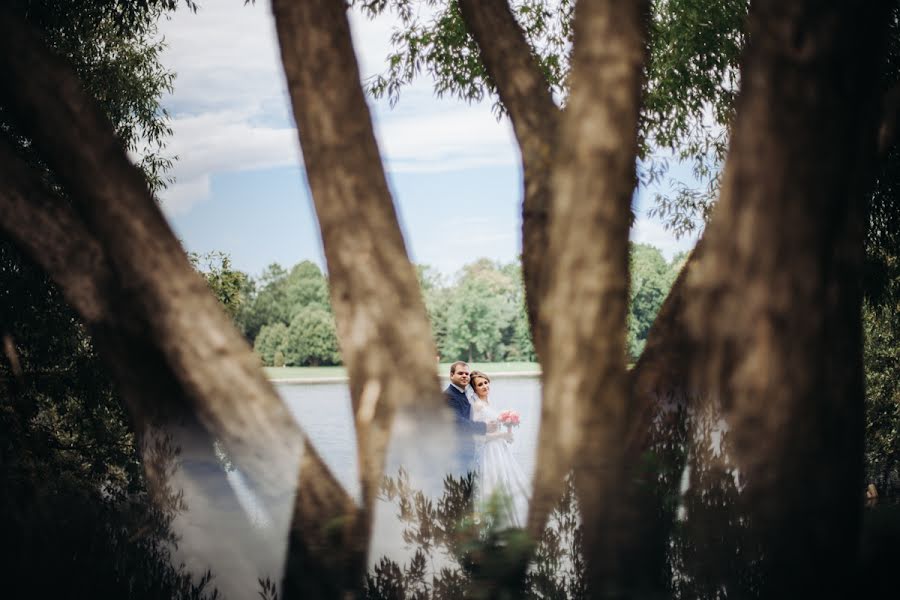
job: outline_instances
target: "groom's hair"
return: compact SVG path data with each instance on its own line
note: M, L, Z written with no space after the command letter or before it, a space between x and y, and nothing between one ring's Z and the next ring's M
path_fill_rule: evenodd
M466 367L469 364L464 361L456 361L450 365L450 373L451 375L455 374L457 367L465 365Z

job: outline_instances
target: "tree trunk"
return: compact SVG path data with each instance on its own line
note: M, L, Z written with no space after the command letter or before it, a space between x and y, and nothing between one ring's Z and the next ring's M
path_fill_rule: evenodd
M559 495L564 475L573 467L584 524L588 587L592 596L617 595L623 586L617 548L622 537L618 496L624 486L622 465L627 387L625 335L628 294L628 241L635 176L638 120L644 56L645 4L584 0L576 6L571 95L561 125L559 150L552 180L553 198L547 259L555 267L549 274L547 295L540 314L547 333L540 441L529 525L530 534L538 536Z
M553 100L549 86L506 0L460 0L459 4L464 21L478 44L486 68L510 117L521 152L524 178L522 241L522 267L527 309L536 353L541 357L546 336L538 316L541 302L546 290L545 260L547 244L547 230L551 194L550 185L551 170L557 147L557 133L560 112Z
M441 422L449 433L450 423L438 386L433 359L436 353L414 268L409 261L382 166L368 110L361 86L344 3L339 0L311 0L304 2L274 0L273 8L285 71L328 266L331 296L343 358L348 370L355 419L364 510L352 542L358 559L343 583L352 591L362 584L373 503L380 484L395 412L402 411L421 424ZM395 436L394 447L412 453L414 440L399 441ZM286 596L294 595L290 584Z
M71 69L52 56L28 25L9 11L0 11L0 74L4 109L16 122L72 200L74 211L63 201L46 193L36 175L7 148L3 150L2 227L60 286L67 299L80 314L116 380L140 432L146 424L161 425L195 418L212 437L221 441L276 525L287 528L301 460L317 467L301 475L299 497L330 499L317 504L324 511L293 517L311 532L305 542L313 556L322 537L320 524L343 515L351 501L322 464L259 367L258 361L193 268L165 221L139 170L133 166L95 101L83 89ZM320 578L324 570L312 564L309 577Z
M710 401L721 405L729 426L742 481L744 508L764 550L762 595L852 596L849 584L859 528L862 440L862 388L859 275L862 262L865 177L875 152L876 79L887 13L884 3L783 3L765 0L752 5L739 101L719 204L705 235L704 251L686 277L685 322L691 345L697 350L693 381Z

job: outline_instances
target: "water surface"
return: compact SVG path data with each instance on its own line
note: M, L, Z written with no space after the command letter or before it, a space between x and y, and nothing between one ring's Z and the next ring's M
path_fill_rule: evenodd
M276 383L276 388L319 453L345 488L358 498L356 444L349 388L346 383L307 384L299 383ZM533 377L511 377L492 380L491 403L499 410L509 409L518 411L522 419L521 426L514 431L515 439L512 445L513 453L530 479L533 474L540 416L540 379ZM443 381L441 386L446 387L449 382Z

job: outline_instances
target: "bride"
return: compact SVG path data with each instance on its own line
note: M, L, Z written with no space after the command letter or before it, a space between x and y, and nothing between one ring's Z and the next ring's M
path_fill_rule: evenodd
M524 528L526 519L529 499L529 484L520 466L512 454L508 441L513 440L510 432L498 431L484 436L484 443L479 452L475 486L475 505L482 510L491 502L495 503L500 528L507 527ZM487 375L478 371L472 371L469 384L474 391L472 413L472 420L485 422L496 421L500 412L491 405L489 398L490 379Z

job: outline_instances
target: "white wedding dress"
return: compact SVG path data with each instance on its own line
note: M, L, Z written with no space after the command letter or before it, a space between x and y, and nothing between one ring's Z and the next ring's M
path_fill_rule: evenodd
M522 469L512 454L510 444L504 439L492 439L489 435L485 437L477 436L477 465L474 494L477 510L484 511L492 500L496 505L499 528L514 527L523 528L526 523L530 491L530 486ZM499 412L489 404L477 399L472 406L472 421L489 422L498 418Z

